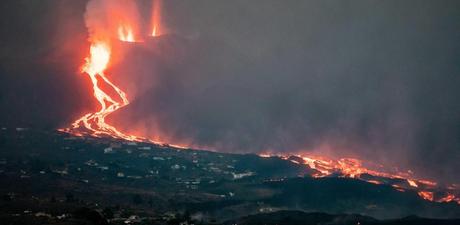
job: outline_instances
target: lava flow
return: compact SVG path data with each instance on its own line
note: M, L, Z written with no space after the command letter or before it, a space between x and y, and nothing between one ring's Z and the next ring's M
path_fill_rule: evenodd
M96 136L102 136L106 135L111 137L129 140L140 140L141 138L131 135L124 134L105 122L106 117L117 110L129 104L129 102L125 93L108 79L104 72L106 70L110 60L111 50L109 45L105 42L100 41L92 44L90 48L90 55L84 60L86 61L82 68L82 72L86 73L91 79L93 86L93 94L101 106L100 110L94 113L89 113L76 120L71 127L63 130L76 135L83 135L80 131L85 129L91 132L91 135ZM113 89L117 95L116 98L111 96L100 87L99 81L103 82Z
M81 70L84 74L88 75L92 83L93 95L101 107L98 111L89 113L76 120L69 128L60 129L60 131L67 132L78 136L89 135L97 137L101 137L105 136L133 141L143 141L157 143L145 138L140 137L133 135L125 134L106 122L106 118L114 112L126 106L130 103L125 92L111 81L105 72L110 64L113 43L115 38L123 42L139 42L139 40L135 35L139 33L137 29L139 26L137 7L134 2L124 2L106 1L102 2L92 1L87 4L92 4L88 9L95 9L95 12L89 10L85 18L89 29L90 35L89 39L91 43L90 45L89 54L86 58ZM101 23L101 18L111 18ZM106 17L101 17L100 12L106 13Z
M456 202L460 205L460 189L454 184L446 188L436 182L429 180L415 178L412 171L402 172L395 168L391 171L386 171L382 165L377 165L352 158L343 158L336 160L323 157L308 155L300 155L294 156L290 155L286 156L273 156L269 154L261 154L262 157L279 157L297 164L305 165L314 171L311 176L315 178L320 178L330 176L335 176L359 179L371 183L380 185L383 184L389 185L396 190L404 192L407 190L414 190L422 198L429 201L444 202Z
M135 37L140 33L138 23L134 23L136 17L127 12L137 14L127 10L126 5L134 4L133 1L119 2L121 5L112 5L115 1L105 1L101 3L109 5L106 17L101 17L97 9L95 13L97 19L104 18L115 18L116 22L104 23L93 23L98 25L88 30L99 35L90 37L91 42L89 53L82 67L82 72L89 76L92 83L93 93L101 108L95 112L88 113L72 123L71 127L59 130L79 136L89 135L97 137L109 137L132 141L140 141L158 144L165 144L145 138L123 133L106 122L106 118L116 111L126 106L130 103L125 92L111 81L105 73L111 61L112 45L114 37L123 42L138 42L143 39ZM442 202L456 202L460 205L460 186L454 184L446 188L433 181L415 178L412 172L389 171L380 166L369 166L361 160L350 158L344 158L336 160L306 155L280 157L291 162L307 166L314 171L311 176L317 178L329 176L337 176L358 179L378 185L387 185L399 191L405 191L409 190L416 191L421 198L431 201ZM148 33L149 36L158 36L160 32L164 33L163 27L160 27L160 16L161 0L156 0L152 6L151 29ZM99 24L116 24L112 27L104 27ZM169 144L177 148L187 148L181 146ZM136 9L136 7L128 7L128 9ZM260 155L270 157L269 155Z

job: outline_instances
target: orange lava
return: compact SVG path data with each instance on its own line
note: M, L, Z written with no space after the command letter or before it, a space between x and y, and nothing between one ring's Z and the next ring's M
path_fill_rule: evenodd
M375 180L367 180L367 182L375 184L382 184L382 182Z
M82 67L82 72L89 76L93 85L93 94L99 103L101 107L99 111L93 113L89 113L76 120L72 125L72 127L64 130L79 136L83 135L78 131L84 128L94 136L107 136L134 141L140 139L136 136L124 134L105 122L106 117L117 110L129 104L129 102L125 93L108 79L104 72L106 70L110 60L111 50L107 42L94 42L90 47L90 51L89 56L85 59L85 63ZM110 96L107 92L103 90L99 84L99 82L103 82L113 89L118 96Z
M407 179L408 184L413 187L418 187L417 183L414 181L410 179Z
M118 27L118 37L121 41L130 42L134 42L137 40L135 40L133 31L131 27L126 25L122 25Z
M153 0L152 5L151 21L150 22L151 26L151 30L150 35L154 37L160 35L160 31L161 15L162 0Z
M405 188L404 190L401 186L394 184L392 185L391 185L394 189L401 192L405 192Z
M447 193L448 194L444 197L438 200L438 202L450 202L455 200L455 195Z
M92 40L88 54L82 67L82 72L89 76L92 83L93 95L100 105L100 110L86 114L72 123L71 127L59 130L78 136L90 135L97 137L110 137L132 141L136 141L149 142L162 145L166 145L177 148L189 148L184 146L169 144L153 141L149 139L121 132L111 125L106 122L106 118L114 112L126 106L130 103L128 99L127 94L116 85L106 76L105 72L110 65L112 49L110 38L117 37L120 41L129 42L136 42L142 40L135 36L140 32L134 32L133 27L140 27L131 23L121 22L112 29L105 29L101 27L103 31L110 30L110 34L105 34L100 37L111 37L109 38L89 38ZM389 184L398 191L414 190L418 191L419 196L430 201L449 202L454 201L460 203L460 198L451 193L439 199L435 199L433 190L439 186L436 182L428 180L415 179L411 171L403 172L388 172L370 168L364 165L363 161L352 158L344 158L336 160L323 157L301 155L294 159L284 156L280 157L294 163L304 165L316 171L312 176L318 178L338 174L339 176L363 180L375 184L385 184L385 178L390 179L401 180L401 182L396 184ZM154 0L152 8L151 29L148 33L152 36L156 36L163 32L160 28L160 16L161 0ZM460 189L458 185L452 185L452 190L456 190ZM268 154L262 154L261 157L272 157ZM117 13L121 14L125 11L121 10ZM373 177L362 176L366 174Z
M382 165L377 165L353 158L330 159L326 157L309 155L285 156L275 156L264 153L260 157L279 157L297 164L302 164L307 166L315 171L311 176L315 178L320 178L328 176L337 176L363 180L364 181L375 184L388 184L396 190L403 192L407 190L413 190L417 192L419 196L428 201L447 202L454 201L460 203L460 197L458 197L454 194L448 193L443 198L435 197L434 192L435 191L443 190L444 191L448 190L460 192L460 190L457 185L453 184L447 187L442 187L433 181L415 178L412 171L403 172L395 169L390 172L386 170L384 170Z
M434 200L434 196L433 192L425 191L420 191L419 190L418 195L424 199L429 201L433 201Z
M101 26L97 26L90 29L90 49L81 70L84 74L88 75L92 83L93 93L94 97L100 105L100 110L86 114L73 122L70 128L58 129L61 131L70 133L77 136L91 135L97 137L110 137L133 141L149 142L162 145L166 145L166 143L156 142L146 138L128 134L121 132L111 125L106 122L106 118L114 112L126 106L130 103L126 93L109 79L105 72L110 64L112 49L113 38L117 37L119 41L128 42L138 42L142 40L137 36L139 26L135 10L135 3L129 4L128 10L125 10L125 4L121 5L116 2L110 2L108 1L103 4L96 4L91 6L96 7L105 6L98 9L107 14L107 18L110 18L110 23L106 23L110 27ZM155 18L154 34L157 34L157 24L159 24L160 14L160 1L155 1L152 18ZM169 144L169 146L177 148L188 148L183 146Z

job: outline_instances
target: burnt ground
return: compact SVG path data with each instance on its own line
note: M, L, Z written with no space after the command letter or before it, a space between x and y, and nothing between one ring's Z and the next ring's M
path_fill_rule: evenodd
M81 138L54 131L10 128L0 128L0 221L4 224L177 224L185 221L196 224L355 224L440 224L458 224L458 220L451 219L460 217L460 206L455 203L439 203L426 201L420 198L415 191L400 192L388 185L377 185L354 179L331 177L315 179L310 176L314 171L304 166L275 157L263 158L256 155L229 154L206 151L177 149L166 145L162 146L145 143L137 143L105 138Z

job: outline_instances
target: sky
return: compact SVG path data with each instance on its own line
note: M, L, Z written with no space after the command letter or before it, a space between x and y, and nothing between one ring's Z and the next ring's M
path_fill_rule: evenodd
M427 177L440 177L446 181L460 183L460 89L460 3L456 1L293 1L260 0L250 1L190 1L168 0L163 3L162 22L166 35L136 46L122 46L125 55L108 70L115 82L126 91L132 103L111 117L111 122L123 131L220 151L251 153L262 152L316 152L338 156L353 156L411 168ZM27 126L51 129L64 127L84 113L96 108L89 80L78 71L88 50L88 25L85 19L86 1L61 0L30 1L24 0L7 0L0 2L0 125L10 127ZM150 1L138 0L137 4L142 18L149 19Z

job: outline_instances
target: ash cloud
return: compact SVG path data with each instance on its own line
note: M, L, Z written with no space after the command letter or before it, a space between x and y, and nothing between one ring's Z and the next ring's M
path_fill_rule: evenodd
M143 24L137 3L137 1L109 0L92 0L87 3L85 15L85 22L88 29L89 37L91 41L98 41L103 40L116 39L118 31L117 30L120 24L124 25L129 24L136 35L141 35L140 30Z
M173 142L205 147L221 151L244 152L262 152L319 151L338 156L356 156L411 168L429 177L441 177L450 182L459 182L460 139L459 64L460 8L457 1L284 1L164 1L161 21L170 30L169 34L136 46L125 45L122 60L110 69L113 79L123 87L131 98L132 103L114 116L111 122L123 130ZM85 110L80 97L69 98L61 116L52 118L42 115L43 121L61 126ZM147 22L151 1L138 1L140 17ZM46 84L31 87L37 94L55 92L59 90L45 90ZM10 94L1 100L2 106L16 98ZM83 84L73 84L76 91L88 88ZM79 75L71 74L62 78L64 83ZM40 40L40 46L52 46L45 40ZM75 34L86 31L83 24ZM84 8L78 19L83 20ZM50 6L51 12L57 8ZM53 105L46 107L52 111ZM11 77L6 81L13 82Z

